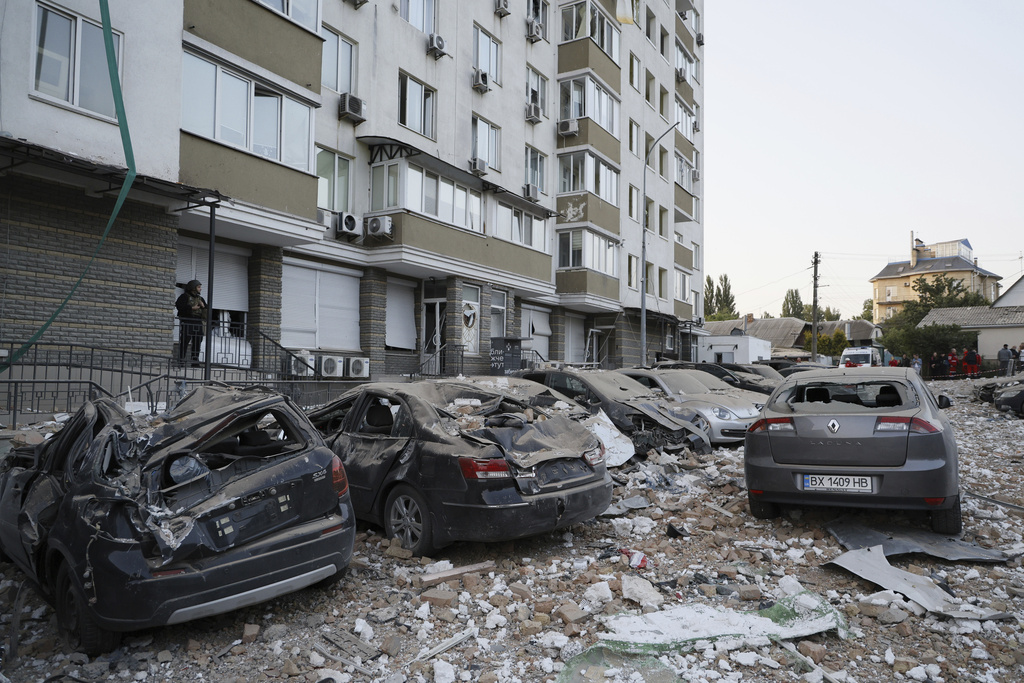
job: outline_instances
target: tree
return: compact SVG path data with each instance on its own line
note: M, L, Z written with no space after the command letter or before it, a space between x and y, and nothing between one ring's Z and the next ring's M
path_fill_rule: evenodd
M711 318L709 317L717 311L717 300L715 294L715 282L710 274L706 276L705 285L705 290L704 294L705 298L705 304L704 308L706 317Z
M715 296L716 300L716 313L728 313L732 316L726 319L738 318L738 314L735 307L735 298L731 290L731 282L726 274L719 275L719 284L716 290Z
M769 312L765 311L760 318L765 319L772 319L773 317Z
M791 289L786 292L782 308L782 317L787 317L803 319L803 315L804 305L797 289Z
M835 358L841 355L843 350L849 346L849 341L842 329L838 329L830 336L818 333L817 353L821 355L831 356ZM811 350L811 338L809 334L804 345L804 350Z
M911 286L919 294L919 300L908 302L900 313L882 323L883 335L879 340L893 355L909 355L915 353L926 359L934 352L945 354L952 348L977 347L977 332L963 332L958 325L933 325L922 327L917 326L932 308L944 308L986 305L990 302L978 293L968 291L962 280L949 278L943 273L933 279L919 278Z
M873 299L866 299L863 303L861 314L853 318L854 320L861 319L869 321L873 321Z
M945 308L987 305L991 303L980 293L968 291L962 280L950 278L943 273L930 280L923 277L916 279L911 286L918 294L918 301L908 301L901 312L888 321L888 327L915 326L934 308Z
M978 333L963 331L958 325L931 325L923 327L914 326L895 328L885 332L879 340L892 355L906 356L917 353L926 361L934 351L944 356L952 348L977 348Z
M818 321L832 321L839 320L841 315L838 309L834 310L830 307L818 308ZM805 304L803 307L803 319L808 322L812 322L813 314L813 306L809 304Z

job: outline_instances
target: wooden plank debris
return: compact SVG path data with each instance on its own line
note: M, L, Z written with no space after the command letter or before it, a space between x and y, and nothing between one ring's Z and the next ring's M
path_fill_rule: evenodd
M487 561L475 564L467 565L438 573L420 575L413 578L413 585L419 588L427 588L444 582L450 579L459 578L466 574L492 569L496 566L493 560L487 560Z

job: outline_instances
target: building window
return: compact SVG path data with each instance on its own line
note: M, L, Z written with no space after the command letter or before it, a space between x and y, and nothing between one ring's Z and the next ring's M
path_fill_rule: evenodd
M238 147L302 170L309 170L312 143L311 107L271 90L264 85L233 74L222 67L186 52L183 57L182 126L184 130Z
M354 45L328 29L324 28L321 33L324 40L322 62L322 85L340 93L354 93L352 78Z
M600 9L596 1L580 2L565 6L561 8L562 26L562 42L580 39L589 36L617 65L619 62L619 47L620 35L615 25L615 21L611 19Z
M654 277L655 273L655 266L648 261L645 265L645 274L644 291L648 294L655 294L655 289Z
M643 76L641 62L638 56L632 53L630 54L629 71L629 81L631 86L640 93L642 86L642 82Z
M668 154L666 149L659 144L658 153L658 172L663 178L667 178L669 173L668 166Z
M692 195L695 194L693 187L693 164L688 159L676 153L676 173L675 182Z
M659 207L659 235L663 237L667 237L667 235L669 224L669 214L668 209L664 207Z
M658 110L662 117L663 117L668 121L670 96L668 90L662 87L659 92Z
M318 196L316 205L320 208L340 212L349 210L349 160L327 150L319 149L317 153Z
M471 156L485 161L491 169L500 169L500 130L485 120L474 116L472 120L473 131L473 143Z
M689 287L689 276L684 272L676 269L675 274L675 299L681 301L686 302L688 301Z
M490 337L504 337L506 333L507 295L504 291L492 290L491 297L491 310L490 333Z
M698 270L702 270L701 261L701 245L695 242L691 242L691 248L693 255L693 265L694 269Z
M631 219L638 221L640 220L640 189L632 185L629 185L628 204L628 214Z
M36 47L34 81L34 90L38 93L111 118L115 117L114 103L111 89L101 26L78 16L60 13L43 6L37 6ZM121 34L113 33L114 52L119 70L121 62Z
M399 75L400 87L399 118L400 124L430 138L434 138L434 119L435 91L404 73Z
M399 203L399 163L394 163L375 165L371 170L371 211L377 211L397 207Z
M582 267L597 271L613 277L617 277L617 252L618 246L615 242L588 230L579 229L568 231L560 232L558 236L558 268L575 268Z
M548 38L547 31L549 8L549 3L542 0L528 0L527 5L527 19L540 23L542 27L542 31L544 39Z
M653 45L655 41L655 36L657 28L657 21L654 13L649 7L646 11L645 34L648 41Z
M547 115L546 98L546 94L548 83L548 79L532 68L533 67L527 67L527 80L526 87L527 101L538 105L543 115Z
M658 268L658 297L662 299L667 299L668 297L667 291L668 285L668 273L666 269L662 268Z
M315 32L318 24L318 10L319 0L256 0L262 4L288 17L295 22Z
M678 72L682 73L685 81L689 81L694 74L694 61L689 55L683 46L681 42L676 42L675 47L675 56L674 65Z
M559 193L587 191L618 207L618 172L600 159L588 152L577 152L572 154L560 155L559 160Z
M650 71L646 71L645 87L644 94L645 99L648 104L653 107L655 103L654 99L655 95L656 83L654 75Z
M434 0L400 0L400 14L402 18L424 33L434 33Z
M692 141L695 127L694 124L695 119L694 115L681 99L675 99L675 122L680 133L688 140Z
M669 57L669 47L670 43L668 31L663 26L660 31L660 39L659 50L662 56L668 59Z
M544 171L546 157L537 150L530 147L526 147L525 152L525 183L537 186L542 193L545 189L545 169Z
M493 37L481 28L474 26L474 67L488 74L490 82L494 84L500 84L499 44Z
M502 203L498 203L497 210L497 225L494 233L496 237L541 251L545 251L547 247L546 232L546 223L544 219Z
M479 191L470 189L449 179L413 164L409 164L406 182L406 207L411 210L436 217L445 222L477 232L482 232L482 196Z
M639 263L639 259L637 256L630 254L627 260L627 284L631 289L638 290L640 285Z
M635 121L631 119L629 122L629 150L639 158L642 157L643 153L641 146L641 129L639 124Z
M479 353L480 324L480 288L472 285L462 285L462 341L466 355L475 355Z
M560 120L587 117L593 120L614 136L618 138L619 102L608 91L591 78L582 77L559 82L560 102Z

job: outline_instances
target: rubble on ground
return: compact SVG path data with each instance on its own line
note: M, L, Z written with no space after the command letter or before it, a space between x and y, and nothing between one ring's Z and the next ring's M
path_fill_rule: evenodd
M747 510L741 446L718 449L708 455L654 453L611 470L616 483L612 509L596 519L564 530L516 542L454 545L429 558L416 558L382 536L379 529L361 526L351 567L344 577L259 605L209 619L132 634L116 652L94 659L65 650L57 636L54 612L29 588L20 612L12 614L24 576L9 563L0 563L0 611L4 636L17 624L17 648L7 647L2 673L16 683L36 682L61 673L92 681L362 681L383 683L480 681L484 683L634 681L867 682L883 680L1007 682L1024 679L1024 537L1024 421L971 401L971 380L933 382L933 388L955 400L947 413L956 430L960 449L965 544L1004 552L1006 561L949 560L918 552L882 557L906 581L943 589L959 618L924 608L897 589L880 585L831 563L850 552L825 527L846 516L868 527L890 525L928 529L925 514L803 508L790 510L779 520L756 521Z

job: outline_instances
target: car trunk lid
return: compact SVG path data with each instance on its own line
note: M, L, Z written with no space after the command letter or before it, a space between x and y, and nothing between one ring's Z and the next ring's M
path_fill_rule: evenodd
M825 414L795 415L790 419L791 428L785 427L785 423L780 423L781 428L770 428L768 434L773 460L779 464L852 467L894 467L903 465L907 456L909 434L907 430L893 430L884 426L883 418L875 414ZM903 417L910 417L918 411L908 411Z

